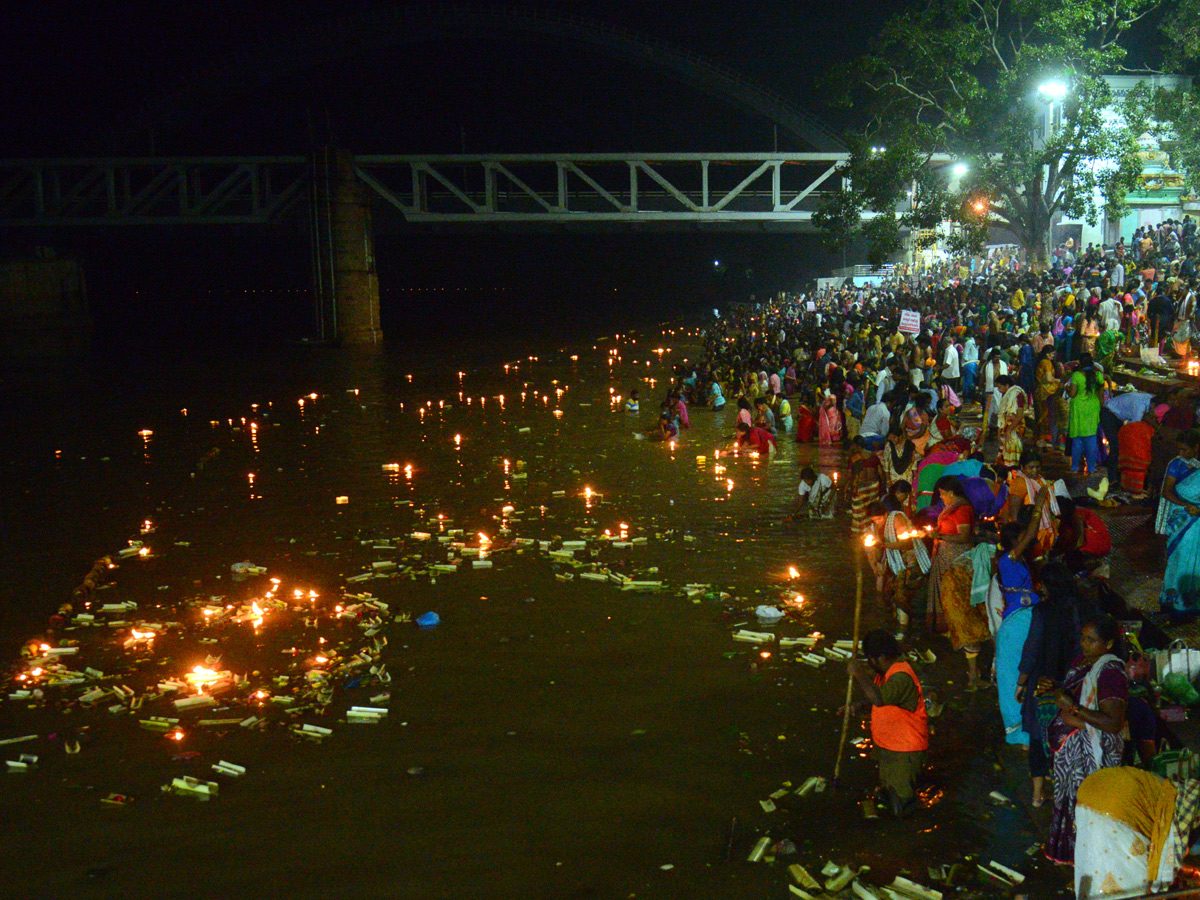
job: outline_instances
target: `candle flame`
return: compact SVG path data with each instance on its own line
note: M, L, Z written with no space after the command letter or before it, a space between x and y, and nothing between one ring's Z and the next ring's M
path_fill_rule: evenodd
M203 694L206 687L219 681L221 676L216 670L200 665L196 665L186 677L186 680L194 686L197 694Z

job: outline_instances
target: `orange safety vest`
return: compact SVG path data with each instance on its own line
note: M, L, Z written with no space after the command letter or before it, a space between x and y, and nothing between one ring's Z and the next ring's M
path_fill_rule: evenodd
M928 750L928 721L921 684L910 664L899 660L892 665L884 676L876 676L875 683L880 686L895 674L904 673L911 677L917 688L917 709L911 712L899 706L873 706L871 716L871 736L876 746L890 751L911 752Z

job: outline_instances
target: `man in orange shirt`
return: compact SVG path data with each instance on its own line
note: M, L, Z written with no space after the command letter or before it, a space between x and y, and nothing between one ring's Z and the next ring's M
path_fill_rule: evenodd
M866 633L861 644L865 660L851 660L848 665L850 673L860 688L871 711L871 734L879 764L880 781L889 799L892 810L897 817L905 818L917 810L916 781L925 764L929 733L924 695L918 677L909 663L901 660L899 645L893 635L881 628Z

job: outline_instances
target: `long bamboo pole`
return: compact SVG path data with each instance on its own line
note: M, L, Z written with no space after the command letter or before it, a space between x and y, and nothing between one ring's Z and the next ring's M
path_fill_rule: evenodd
M856 574L856 589L852 647L853 658L857 658L859 644L863 588L863 569L862 564L864 552L861 542L856 537L855 544ZM837 787L846 743L851 715L851 705L854 681L853 675L849 675L846 692L843 720L833 779L835 788Z

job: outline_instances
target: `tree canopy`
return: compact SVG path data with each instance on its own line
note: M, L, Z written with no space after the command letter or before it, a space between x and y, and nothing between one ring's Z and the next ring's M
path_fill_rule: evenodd
M925 0L887 21L862 57L845 63L832 77L832 95L860 116L861 126L848 137L852 155L844 168L850 187L830 194L814 217L831 242L838 245L860 234L868 239L870 261L882 262L900 248L902 227L922 234L948 220L956 224L952 240L962 247L979 247L992 226L1004 227L1034 258L1045 260L1047 231L1055 213L1096 222L1102 214L1119 218L1141 171L1136 142L1155 110L1165 115L1170 103L1139 92L1116 106L1106 75L1129 73L1147 64L1147 53L1131 54L1138 41L1171 51L1156 53L1153 62L1178 68L1194 57L1199 42L1200 0L981 0Z

